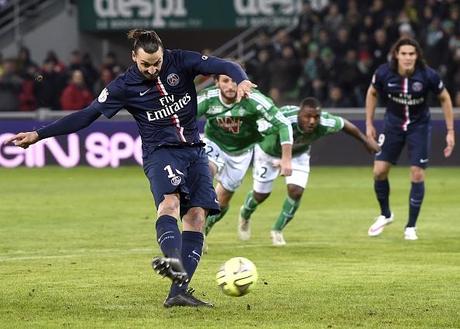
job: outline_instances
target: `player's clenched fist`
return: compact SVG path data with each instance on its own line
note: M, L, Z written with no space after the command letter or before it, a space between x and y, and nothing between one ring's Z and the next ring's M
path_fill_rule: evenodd
M25 149L29 147L31 145L35 143L39 140L39 137L36 131L31 131L33 132L22 132L15 135L5 141L5 145L13 141L14 145L18 146Z

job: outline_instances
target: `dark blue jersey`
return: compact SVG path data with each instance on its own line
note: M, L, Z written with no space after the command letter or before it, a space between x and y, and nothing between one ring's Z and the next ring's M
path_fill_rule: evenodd
M238 83L246 79L246 74L235 64L218 58L205 56L195 52L180 50L170 50L166 49L159 77L155 80L147 80L138 69L136 65L132 65L126 72L118 77L108 85L91 105L108 118L114 116L120 109L125 108L132 114L137 123L142 140L144 149L154 149L160 146L171 145L181 145L201 143L196 121L197 109L197 101L196 92L193 80L198 74L223 74L228 75Z
M424 68L416 68L413 74L409 77L404 77L391 69L389 63L380 66L376 71L372 79L372 84L376 89L384 101L386 106L385 121L392 126L397 126L406 131L409 124L424 123L429 121L430 117L429 107L427 103L428 93L431 91L438 96L445 87L439 75L432 69L428 67Z

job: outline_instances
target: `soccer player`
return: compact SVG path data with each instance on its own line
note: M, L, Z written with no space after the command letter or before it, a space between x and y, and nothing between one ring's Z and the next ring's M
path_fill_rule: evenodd
M216 192L221 210L221 214L209 215L206 219L206 235L210 233L211 227L225 215L229 208L229 203L235 191L241 184L252 159L254 145L263 138L259 130L258 121L263 120L269 122L272 126L272 131L278 134L282 157L280 162L281 174L287 176L291 174L292 129L290 123L280 112L271 100L258 91L254 91L249 97L237 103L237 84L228 75L215 75L215 87L204 90L198 97L198 116L206 116L205 134L206 152L208 156L212 174L217 176ZM246 240L250 237L249 221L241 221L238 226L239 239Z
M199 74L226 74L237 82L237 101L249 95L254 84L248 80L246 75L239 65L235 63L189 51L165 49L160 38L154 31L132 30L128 33L128 38L133 41L132 54L133 65L123 74L110 83L90 106L36 131L17 134L7 141L24 148L44 138L75 132L89 125L102 114L111 119L122 107L132 114L137 123L142 141L144 171L149 181L157 210L156 232L159 245L165 257L155 257L152 262L153 269L161 275L169 277L173 281L169 294L164 303L164 307L183 306L213 306L198 299L186 288L198 265L202 253L203 237L202 231L207 213L215 214L220 211L213 186L207 159L196 123L197 106L196 93L193 78ZM176 221L182 217L183 229L182 235Z
M382 150L376 154L373 168L374 188L381 212L367 232L369 236L379 236L383 231L385 226L394 221L394 215L390 209L389 201L390 187L388 177L392 163L396 164L404 145L407 144L410 161L410 172L411 186L409 198L409 216L404 232L404 239L409 240L417 240L416 223L422 203L425 191L424 183L425 177L425 170L429 161L431 131L430 114L427 102L429 91L433 92L438 98L441 104L445 119L447 131L446 140L447 145L444 151L444 156L449 157L453 150L455 142L452 105L450 96L439 76L435 71L426 65L421 49L417 41L411 38L401 38L392 47L390 62L382 65L376 70L366 95L366 133L369 138L376 139L376 131L373 121L378 95L386 102L386 109L383 132L379 136L378 140Z
M281 108L282 113L287 117L293 127L294 141L292 152L292 175L285 178L287 189L287 196L277 219L272 226L271 235L273 245L282 246L286 244L282 231L291 220L299 207L301 198L308 181L310 169L310 158L311 144L321 137L343 131L360 141L368 151L375 153L380 149L377 143L372 139L367 138L356 126L346 119L322 111L318 100L311 97L303 99L299 106L285 106ZM249 221L251 215L256 210L257 206L266 200L272 191L273 183L280 171L279 166L281 152L279 144L279 136L275 134L269 134L255 148L254 153L253 190L249 192L240 210L240 221Z

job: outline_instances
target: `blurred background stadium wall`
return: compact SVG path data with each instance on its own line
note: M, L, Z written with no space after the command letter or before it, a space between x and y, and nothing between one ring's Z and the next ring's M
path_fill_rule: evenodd
M320 100L326 110L342 115L364 129L364 103L365 93L374 70L388 59L389 46L399 37L405 35L414 36L422 45L429 65L439 72L454 101L457 131L459 131L460 81L460 5L458 1L334 0L313 1L291 0L227 0L223 1L141 0L135 2L124 0L0 0L0 141L20 130L37 128L73 110L82 108L130 64L130 46L126 39L126 31L132 28L149 28L157 30L168 48L182 48L237 59L244 65L251 79L258 84L261 91L273 98L277 105L296 104L305 96L314 96ZM91 128L80 133L77 141L70 137L51 139L46 144L23 152L7 146L0 146L0 167L40 166L49 164L107 166L136 163L139 144L135 127L129 116L121 114L112 123L102 120ZM347 165L370 165L372 159L351 144L355 141L332 136L314 145L312 164ZM447 161L441 156L445 133L442 114L436 99L430 99L434 122L432 156L432 165L460 165L460 152L454 151L454 156ZM195 81L199 90L213 83L211 79L202 76ZM69 90L73 85L78 87L77 102L69 102ZM383 112L381 108L376 115L379 120ZM88 145L100 145L92 149Z

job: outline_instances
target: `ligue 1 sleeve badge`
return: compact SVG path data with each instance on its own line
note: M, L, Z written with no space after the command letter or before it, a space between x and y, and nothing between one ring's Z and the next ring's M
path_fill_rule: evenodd
M174 86L178 85L178 84L180 80L179 76L175 73L172 73L167 76L167 82L170 86L174 87Z
M109 93L107 88L104 88L101 92L99 96L98 97L98 102L100 103L104 103L107 99Z

